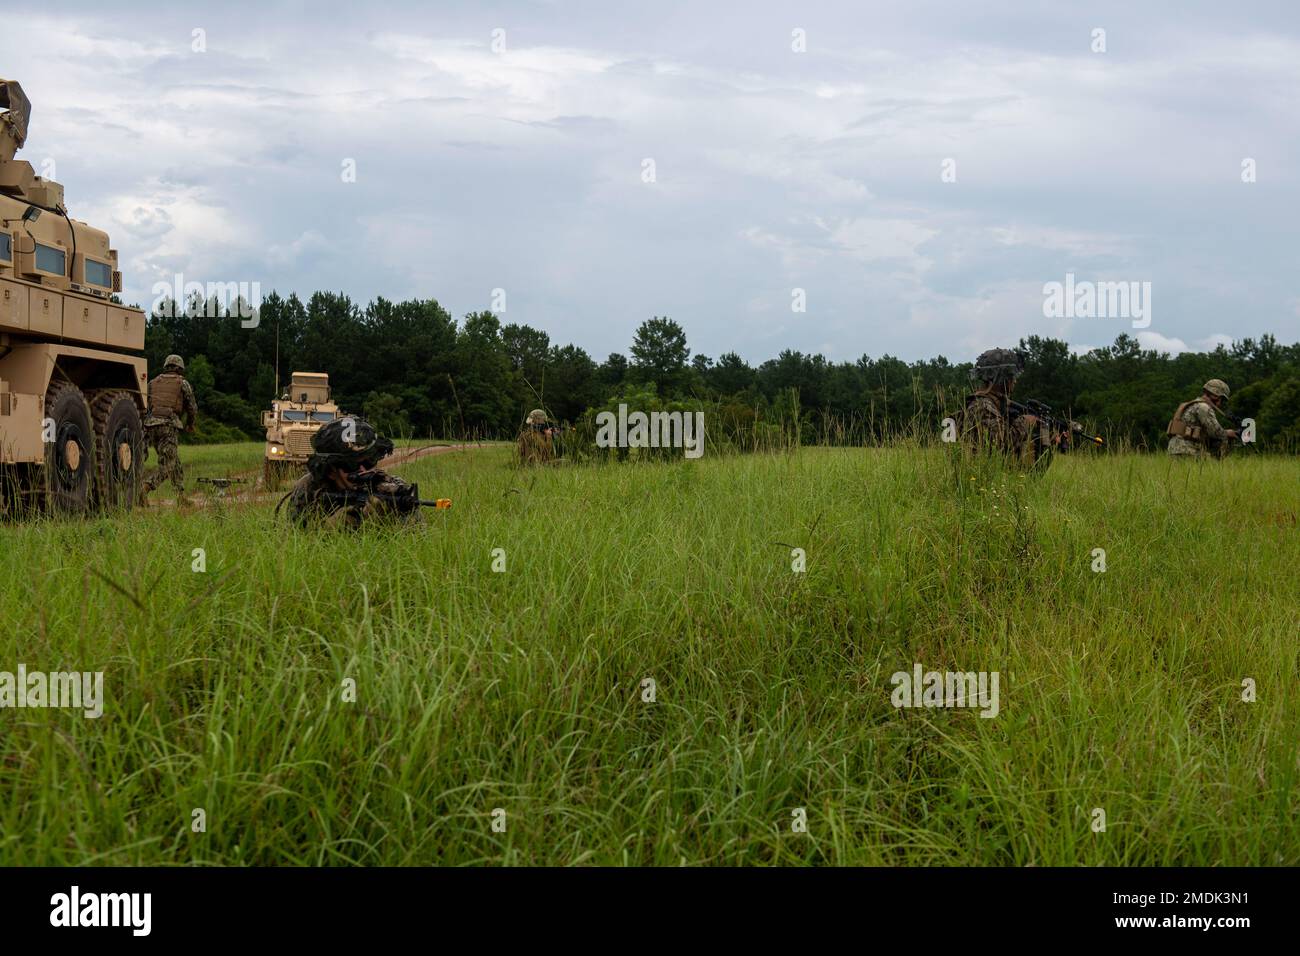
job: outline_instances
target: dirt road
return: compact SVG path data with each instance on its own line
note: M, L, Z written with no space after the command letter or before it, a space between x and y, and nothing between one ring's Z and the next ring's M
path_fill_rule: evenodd
M214 502L225 504L275 502L288 491L288 485L277 491L267 491L263 489L260 471L252 470L233 476L244 480L248 485L233 485L228 491L208 490L211 486L202 486L206 489L189 492L190 504L182 507L189 509L203 508ZM467 444L439 445L400 449L380 461L379 466L383 470L395 469L405 464L434 455L456 451L471 450L490 446L484 443ZM151 498L147 507L176 507L178 502L173 498ZM246 486L249 490L237 490Z

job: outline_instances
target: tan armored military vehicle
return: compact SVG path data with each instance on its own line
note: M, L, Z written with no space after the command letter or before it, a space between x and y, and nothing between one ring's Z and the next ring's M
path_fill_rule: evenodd
M31 106L18 82L0 79L0 489L0 509L9 514L40 507L60 514L134 505L143 467L144 445L141 422L147 391L143 312L115 304L110 298L123 287L117 256L106 233L68 216L61 185L36 175L30 163L14 158L26 140Z
M312 438L324 424L343 414L331 400L327 373L293 372L289 387L278 400L272 402L272 409L263 413L263 424L267 428L264 471L264 482L267 488L276 488L286 479L299 476L312 452Z

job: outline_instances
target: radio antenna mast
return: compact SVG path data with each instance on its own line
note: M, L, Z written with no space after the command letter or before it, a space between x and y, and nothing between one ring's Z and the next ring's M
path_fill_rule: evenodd
M275 377L274 392L272 398L273 400L278 399L281 393L278 386L279 370L279 343L280 317L277 313L275 345Z

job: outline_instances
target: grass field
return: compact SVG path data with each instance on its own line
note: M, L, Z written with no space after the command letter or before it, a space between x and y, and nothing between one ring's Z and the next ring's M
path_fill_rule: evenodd
M663 464L512 470L504 447L425 458L400 470L428 496L455 500L415 529L371 529L355 535L291 530L262 504L3 528L0 669L104 671L106 704L98 720L67 710L0 709L0 864L1258 864L1300 864L1300 499L1300 461L1249 457L1201 465L1133 455L1059 458L1044 477L1026 478L962 466L940 449L841 449ZM1000 711L991 720L968 708L895 709L890 676L923 669L1000 673ZM261 445L181 450L191 475L204 469L257 467ZM792 572L792 548L806 549L806 573ZM505 572L492 571L494 548L504 549ZM200 547L207 570L191 570Z

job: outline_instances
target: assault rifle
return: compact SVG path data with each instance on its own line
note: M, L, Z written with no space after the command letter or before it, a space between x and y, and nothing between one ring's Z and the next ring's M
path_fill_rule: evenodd
M244 479L224 477L213 478L205 477L199 477L196 482L211 485L219 495L224 495L231 485L245 483Z
M1051 407L1040 401L1031 399L1024 404L1009 400L1007 404L1010 417L1014 420L1024 415L1033 415L1046 424L1051 432L1058 437L1058 451L1068 451L1074 444L1085 442L1101 447L1105 445L1103 437L1088 434L1080 423L1070 419L1057 417L1053 413Z
M346 490L334 490L322 492L321 496L324 500L346 507L363 507L373 500L389 506L396 512L405 514L422 507L445 509L451 506L451 499L424 500L419 497L418 484L401 485L395 492L379 491L377 486L390 480L389 476L380 471L365 471L347 474L348 481L359 487Z
M1241 434L1245 429L1244 420L1243 416L1235 413L1225 408L1215 409L1230 423L1232 428L1238 432L1239 440Z
M1233 446L1245 447L1246 443L1243 437L1245 429L1243 416L1230 411L1226 408L1214 408L1216 412L1228 421L1232 429L1237 432L1237 437L1233 439L1225 439L1212 443L1220 454L1226 454L1229 448Z

